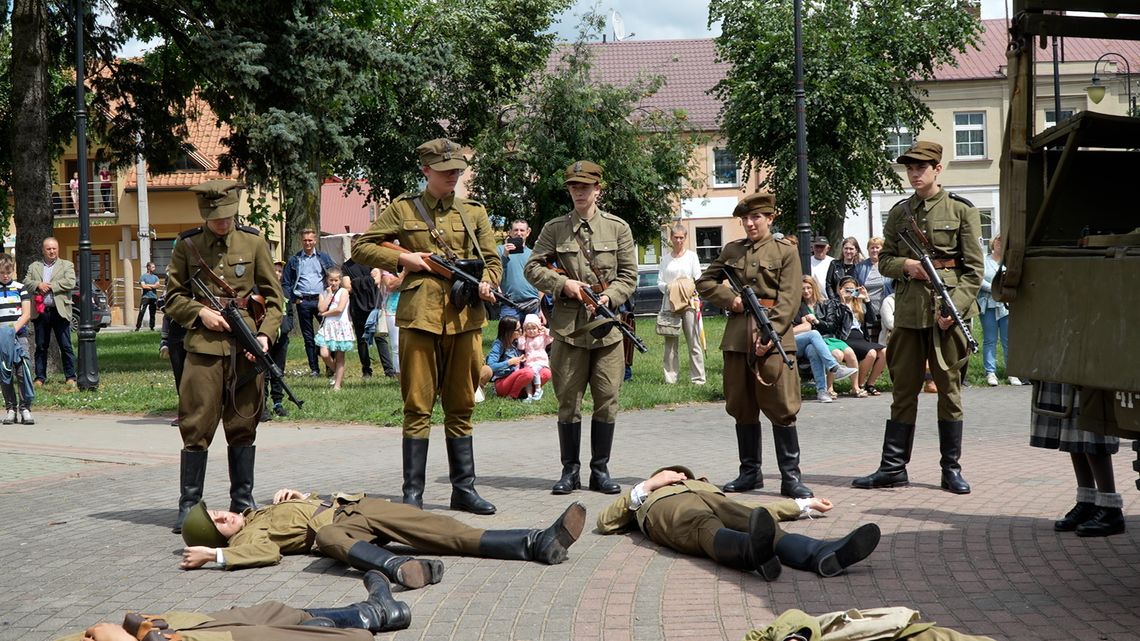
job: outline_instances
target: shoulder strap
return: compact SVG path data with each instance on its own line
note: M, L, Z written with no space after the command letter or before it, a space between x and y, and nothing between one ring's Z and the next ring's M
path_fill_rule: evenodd
M459 259L445 240L429 214L428 214L420 196L413 198L413 203L417 211L428 227L429 233L440 248L444 253L448 260L453 262Z
M474 232L474 228L468 219L467 211L463 205L461 199L455 197L454 205L459 213L468 237L472 244L475 253L479 260L483 260L485 262L478 239Z
M587 263L595 277L598 285L604 285L605 281L595 263L592 248L587 247L576 230L573 233L575 239L587 261Z
M204 271L209 280L224 291L229 298L237 298L237 292L227 283L215 274L207 264L193 241L189 241L183 244L188 246L196 259L197 264L201 271Z

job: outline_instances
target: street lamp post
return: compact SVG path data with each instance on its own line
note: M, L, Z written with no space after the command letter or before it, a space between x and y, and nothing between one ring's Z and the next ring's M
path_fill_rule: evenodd
M96 334L92 320L92 288L90 222L89 218L86 135L87 112L85 103L84 20L85 11L84 0L75 0L76 73L76 139L79 188L79 262L80 298L80 321L77 333L78 339L77 386L82 390L95 390L98 385L98 369L95 339Z
M1106 52L1099 57L1094 64L1094 71L1091 83L1086 89L1087 94L1094 104L1098 104L1103 100L1106 90L1106 86L1101 84L1098 69L1100 62L1109 56L1115 56L1121 60L1125 67L1125 71L1127 103L1129 107L1128 115L1132 116L1137 114L1137 106L1136 97L1132 94L1130 65L1126 57L1119 53L1115 52Z
M807 151L803 48L802 37L802 0L794 0L794 64L795 86L796 138L797 173L797 239L803 273L810 274L810 242L811 232L810 219Z

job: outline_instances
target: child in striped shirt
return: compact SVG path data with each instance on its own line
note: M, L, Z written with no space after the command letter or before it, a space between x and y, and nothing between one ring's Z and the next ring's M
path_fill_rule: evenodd
M23 285L13 279L16 265L13 256L0 253L0 335L6 335L15 340L0 346L0 385L6 406L2 422L6 426L18 421L27 425L35 424L30 409L34 396L26 330L31 314L31 297ZM17 405L16 384L19 379L20 401Z

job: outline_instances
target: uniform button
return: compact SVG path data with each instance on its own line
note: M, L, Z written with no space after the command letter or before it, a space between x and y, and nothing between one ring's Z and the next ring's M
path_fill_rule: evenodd
M751 266L753 267L757 267L757 263L755 262L753 262Z

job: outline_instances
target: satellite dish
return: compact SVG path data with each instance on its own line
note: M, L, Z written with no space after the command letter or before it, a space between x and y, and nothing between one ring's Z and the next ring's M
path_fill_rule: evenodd
M615 41L620 42L626 38L624 23L622 16L615 10L611 14L611 22Z

